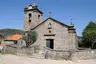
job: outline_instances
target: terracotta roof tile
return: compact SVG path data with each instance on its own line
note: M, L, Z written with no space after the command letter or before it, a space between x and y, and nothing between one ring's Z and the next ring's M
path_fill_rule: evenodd
M12 36L6 38L5 40L18 40L23 37L21 36L23 35L18 34L16 34Z
M5 46L2 44L0 44L0 46Z

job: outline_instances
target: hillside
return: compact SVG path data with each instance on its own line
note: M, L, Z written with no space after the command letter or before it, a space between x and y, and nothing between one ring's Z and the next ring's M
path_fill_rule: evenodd
M18 33L16 34L22 34L23 32L23 30L15 29L0 29L0 34L4 36L5 37Z

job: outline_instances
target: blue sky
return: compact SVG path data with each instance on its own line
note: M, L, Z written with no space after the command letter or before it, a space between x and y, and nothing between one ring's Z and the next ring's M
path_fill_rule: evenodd
M96 0L36 0L36 1L38 5L40 10L42 10L44 14L43 16L43 20L47 19L50 11L52 14L52 18L56 18L55 19L66 24L70 24L70 16L71 16L73 20L72 21L75 26L76 30L78 35L81 35L83 30L90 21L92 21L96 22ZM1 30L3 28L10 28L23 29L24 19L24 14L23 9L25 6L29 6L28 5L33 3L33 0L0 0L0 26Z

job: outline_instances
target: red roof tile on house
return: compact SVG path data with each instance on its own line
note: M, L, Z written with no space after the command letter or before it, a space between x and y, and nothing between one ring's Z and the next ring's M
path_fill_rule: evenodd
M2 44L0 44L0 46L5 46Z
M18 34L16 34L12 36L6 38L5 40L18 40L23 37L21 36L23 35Z

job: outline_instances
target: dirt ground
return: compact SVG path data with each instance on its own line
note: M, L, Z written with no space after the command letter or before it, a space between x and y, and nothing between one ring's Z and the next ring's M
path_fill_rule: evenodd
M11 55L5 54L7 55L1 55L0 53L0 64L96 64L96 59L92 60L77 60L79 61L76 60L72 61L58 60L44 59L39 59L26 57L19 56Z

